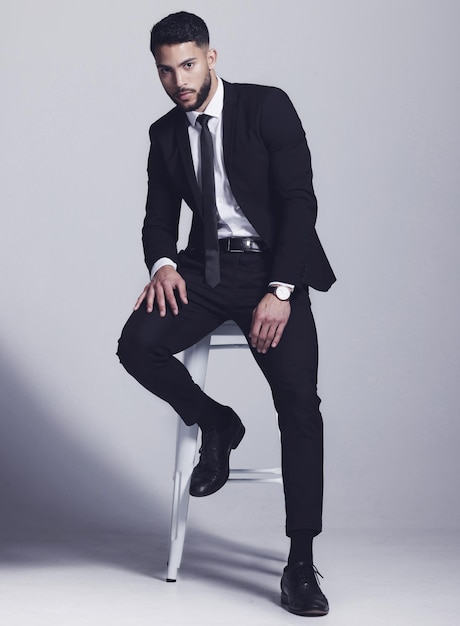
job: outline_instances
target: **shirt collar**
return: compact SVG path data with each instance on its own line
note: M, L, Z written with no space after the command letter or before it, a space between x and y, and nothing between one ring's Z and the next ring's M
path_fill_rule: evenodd
M213 97L206 107L205 111L201 112L195 111L186 112L187 117L191 125L194 126L198 117L204 112L208 115L212 117L219 118L222 116L223 107L224 93L223 83L221 79L217 76L217 88L215 93Z

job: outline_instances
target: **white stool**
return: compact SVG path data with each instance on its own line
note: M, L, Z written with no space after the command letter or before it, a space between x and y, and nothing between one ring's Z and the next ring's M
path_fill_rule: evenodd
M166 582L173 582L177 581L177 573L181 563L188 515L190 478L194 467L197 448L198 430L198 425L187 426L178 416L177 428L176 453L170 539L170 547ZM193 379L202 389L205 385L209 351L219 349L235 349L248 348L247 342L238 326L234 322L230 321L223 324L210 334L184 352L183 360ZM281 472L280 468L270 468L268 469L239 469L231 470L229 480L237 481L268 482L282 483ZM210 339L222 339L228 337L235 338L229 343L213 343Z

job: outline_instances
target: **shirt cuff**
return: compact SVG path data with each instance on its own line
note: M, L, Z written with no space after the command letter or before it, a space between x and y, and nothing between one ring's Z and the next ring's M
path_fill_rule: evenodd
M275 287L282 286L289 288L287 289L290 289L291 293L294 291L295 287L295 285L279 281L273 281L269 283L270 288L271 287Z
M177 264L167 257L162 257L156 261L153 266L151 270L150 277L152 279L156 272L162 267L167 265L172 266L176 271L177 267Z

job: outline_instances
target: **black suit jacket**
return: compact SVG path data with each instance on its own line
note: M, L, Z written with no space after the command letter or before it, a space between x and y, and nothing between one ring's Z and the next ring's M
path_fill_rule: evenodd
M302 125L292 104L284 92L277 88L256 85L228 83L224 81L223 138L225 168L232 191L244 214L273 253L271 280L281 281L299 286L308 285L322 291L327 291L334 281L335 277L318 238L315 228L317 204L312 184L311 158ZM148 193L143 235L145 258L149 271L157 259L164 256L177 261L178 222L182 200L186 202L193 212L189 243L190 248L201 248L203 239L201 197L193 166L187 129L188 121L184 112L177 106L150 127L151 146L148 163Z

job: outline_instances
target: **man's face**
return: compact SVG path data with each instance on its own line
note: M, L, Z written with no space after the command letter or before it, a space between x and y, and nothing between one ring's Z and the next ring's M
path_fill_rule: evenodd
M215 90L215 77L212 71L216 61L216 52L212 49L199 47L192 41L178 44L158 46L155 50L155 58L159 76L162 84L166 92L174 102L185 111L204 111Z

